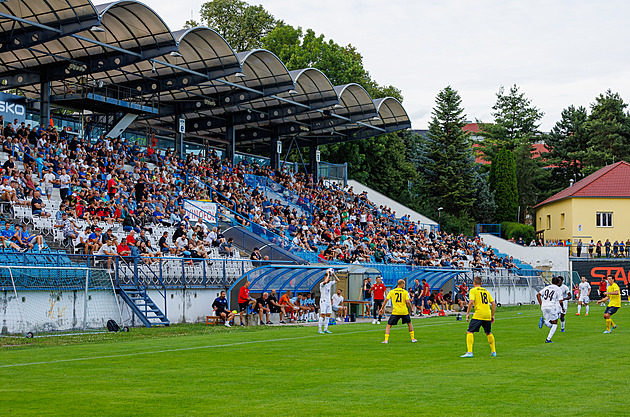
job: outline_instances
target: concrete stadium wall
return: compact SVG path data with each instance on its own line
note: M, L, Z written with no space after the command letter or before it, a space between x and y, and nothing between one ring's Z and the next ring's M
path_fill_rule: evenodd
M490 234L480 234L485 244L489 245L503 253L507 254L516 258L523 262L528 264L537 269L556 271L570 271L569 252L568 247L538 247L522 246Z
M407 214L411 220L425 224L432 225L437 225L437 222L421 214L416 212L388 197L355 180L348 180L348 186L352 186L354 194L359 194L363 192L367 192L368 197L376 207L382 205L390 208L396 212L396 217L399 218Z

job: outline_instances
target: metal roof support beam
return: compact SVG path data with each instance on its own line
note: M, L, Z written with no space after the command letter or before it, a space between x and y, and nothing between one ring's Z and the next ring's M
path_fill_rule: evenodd
M0 53L22 49L31 47L55 40L87 30L94 26L101 26L100 20L96 14L85 16L84 20L77 22L76 17L67 20L59 21L59 29L45 25L5 13L0 13L0 17L16 21L31 26L28 28L20 28L20 30L13 30L0 34Z
M226 131L225 138L227 142L226 151L226 156L230 164L234 164L235 153L236 149L235 137L236 135L235 126L232 124L227 126Z
M117 49L115 50L124 51L119 54L113 54L109 52L98 54L94 54L87 57L64 61L57 62L41 67L43 71L47 72L49 81L58 81L73 77L85 76L93 73L109 71L113 70L145 60L151 57L160 56L174 51L176 47L170 44L165 45L155 45L155 47L136 52ZM30 73L19 71L14 71L0 78L0 82L4 88L15 88L28 85L36 84L40 81ZM69 66L72 61L72 67Z
M311 176L314 184L318 184L319 169L318 171L319 164L317 160L318 144L318 140L316 137L309 146L309 162L310 168L309 166Z
M269 145L270 161L270 166L274 171L278 170L280 165L279 163L281 155L278 151L279 138L277 132L277 128L272 128L271 140Z

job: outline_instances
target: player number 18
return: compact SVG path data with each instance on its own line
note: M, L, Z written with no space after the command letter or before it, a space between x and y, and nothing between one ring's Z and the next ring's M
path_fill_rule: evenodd
M487 293L482 293L481 295L483 305L484 304L488 304L488 295Z

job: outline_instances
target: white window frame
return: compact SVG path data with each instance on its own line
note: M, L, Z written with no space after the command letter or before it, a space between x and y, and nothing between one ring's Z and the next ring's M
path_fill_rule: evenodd
M612 228L614 224L613 219L613 212L611 211L602 211L600 212L596 212L596 227L601 228ZM607 219L608 221L606 222L603 220ZM609 224L604 224L604 223L608 223Z

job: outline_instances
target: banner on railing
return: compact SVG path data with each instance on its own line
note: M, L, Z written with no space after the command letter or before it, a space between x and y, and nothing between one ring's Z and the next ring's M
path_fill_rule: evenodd
M584 276L591 285L591 298L596 299L599 295L599 283L609 275L613 276L616 282L620 287L622 299L627 299L629 291L628 286L630 282L630 261L626 260L609 259L605 258L600 259L580 260L576 260L572 261L572 270L578 273L580 277Z
M196 221L201 220L213 223L217 223L217 204L212 202L204 201L198 201L184 200L184 209L189 217L190 221Z

